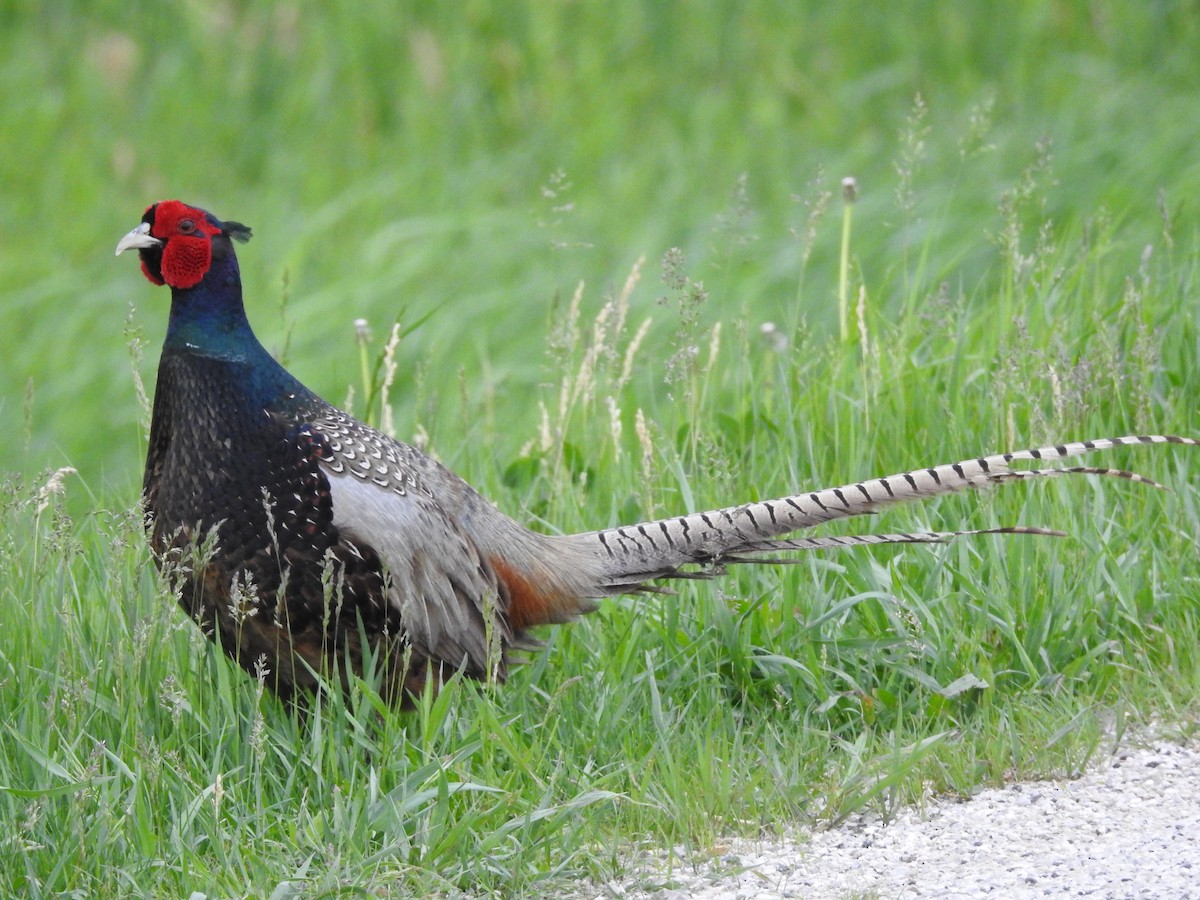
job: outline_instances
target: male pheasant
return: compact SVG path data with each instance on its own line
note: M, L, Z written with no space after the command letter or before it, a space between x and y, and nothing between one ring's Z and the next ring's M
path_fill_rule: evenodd
M1012 470L1012 460L1056 460L1126 444L1198 443L1174 436L1130 436L993 455L777 499L586 533L555 536L532 532L501 513L460 478L422 452L376 431L322 400L281 367L257 340L246 318L234 241L247 242L251 229L175 200L152 204L115 250L138 249L143 273L153 284L170 286L173 305L159 367L144 481L144 498L150 542L157 562L173 574L183 607L224 650L285 698L313 691L325 675L344 680L370 656L385 673L382 688L391 701L405 706L431 681L435 687L456 671L477 679L504 680L512 650L536 647L528 629L571 620L594 609L597 598L646 590L658 579L712 576L724 563L763 561L780 552L882 543L936 542L983 531L784 538L790 532L908 500L1009 481L1080 473L1150 481L1127 471L1087 467ZM985 532L1059 534L1045 530L1014 527Z

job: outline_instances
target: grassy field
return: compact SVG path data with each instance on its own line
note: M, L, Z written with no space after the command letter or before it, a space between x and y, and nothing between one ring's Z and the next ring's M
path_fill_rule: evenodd
M218 655L176 608L149 561L136 508L147 417L137 384L151 386L168 300L112 249L150 201L176 196L254 226L256 238L240 251L250 315L262 339L314 390L380 422L378 395L362 385L354 319L369 319L375 360L395 320L403 331L388 411L399 438L420 441L519 520L566 532L821 487L991 451L1147 430L1197 435L1200 168L1194 152L1200 18L1187 3L757 4L363 3L22 4L0 11L0 296L0 404L11 426L0 492L0 893L11 896L552 896L624 869L642 847L703 851L729 834L765 834L1006 780L1075 772L1126 728L1151 718L1188 723L1200 681L1200 453L1183 448L1125 450L1094 461L1141 470L1171 490L1070 478L886 513L856 531L1028 524L1064 528L1067 540L980 537L943 547L814 554L792 567L748 569L668 595L609 601L588 621L544 634L548 646L499 689L456 683L411 716L385 712L366 684L299 721ZM841 181L859 182L848 230Z

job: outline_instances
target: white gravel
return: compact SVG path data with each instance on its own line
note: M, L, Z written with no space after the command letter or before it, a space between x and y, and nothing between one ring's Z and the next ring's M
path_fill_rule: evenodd
M690 898L812 898L972 898L977 897L1200 898L1200 740L1184 745L1154 739L1137 748L1122 748L1076 780L1021 783L983 791L969 801L933 800L921 809L904 810L887 823L866 814L832 830L792 835L776 844L731 840L719 855L674 863L668 871L664 859L647 861L628 877L599 887L598 897L677 899Z

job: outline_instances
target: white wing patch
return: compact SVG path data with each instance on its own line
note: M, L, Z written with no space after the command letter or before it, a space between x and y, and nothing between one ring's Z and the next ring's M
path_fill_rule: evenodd
M332 497L333 523L344 538L373 549L384 565L389 603L397 610L414 650L432 659L480 673L489 672L489 632L509 639L499 604L497 578L483 563L478 550L434 500L424 493L400 493L387 486L345 472L338 474L325 467Z

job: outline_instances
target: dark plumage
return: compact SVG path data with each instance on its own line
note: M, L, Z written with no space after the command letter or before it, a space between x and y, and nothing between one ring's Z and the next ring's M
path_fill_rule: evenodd
M597 598L655 588L647 582L672 577L711 577L723 563L765 561L779 552L894 542L938 542L967 532L785 538L780 535L901 502L1000 482L1085 473L1149 481L1126 471L1083 467L1012 470L1013 460L1057 460L1122 444L1197 442L1172 436L1138 436L1100 440L990 456L773 500L582 534L553 537L532 532L505 516L453 473L416 449L383 435L324 402L282 368L258 342L245 316L234 241L248 241L251 229L175 200L153 204L116 250L137 249L148 280L171 287L171 314L159 368L144 484L148 532L156 560L177 579L182 607L246 669L266 673L266 683L286 698L316 688L319 676L341 678L361 670L368 649L382 667L384 694L403 705L430 680L436 685L455 670L477 679L504 679L512 650L534 648L528 628L570 620L592 609ZM992 532L1055 534L1041 529L1009 528Z

